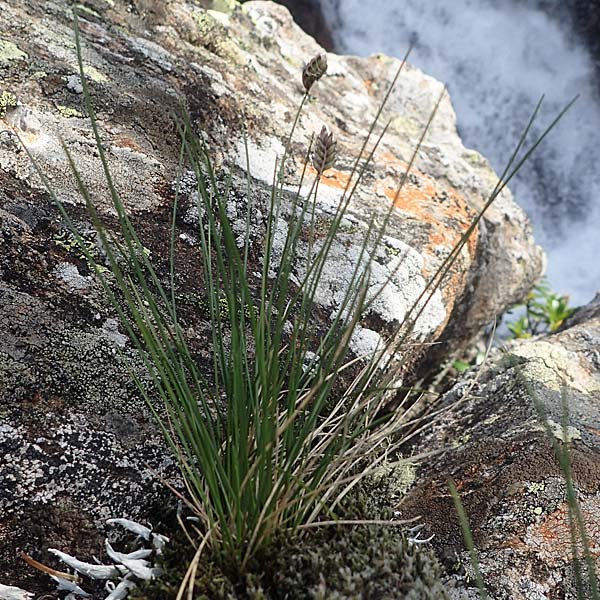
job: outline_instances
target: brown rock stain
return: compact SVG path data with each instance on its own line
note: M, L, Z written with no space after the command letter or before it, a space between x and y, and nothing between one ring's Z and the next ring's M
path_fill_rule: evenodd
M120 135L114 142L116 146L123 148L129 149L138 153L142 154L146 154L143 148L136 142L132 138L125 135Z
M374 81L372 79L368 79L363 82L366 89L370 96L376 95L375 94L375 90L373 89L373 85Z

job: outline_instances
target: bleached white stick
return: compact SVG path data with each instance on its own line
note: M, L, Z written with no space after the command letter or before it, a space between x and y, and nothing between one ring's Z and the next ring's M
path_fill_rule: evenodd
M31 600L35 594L33 594L17 587L0 584L0 600Z
M63 562L80 573L94 579L109 579L120 576L126 572L115 565L100 565L83 562L65 553L55 549L48 549L48 551L58 557Z

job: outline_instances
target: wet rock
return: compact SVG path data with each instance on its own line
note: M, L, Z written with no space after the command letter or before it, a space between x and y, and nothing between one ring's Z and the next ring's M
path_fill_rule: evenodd
M491 598L498 600L522 600L576 597L573 579L574 568L565 477L553 450L549 434L560 449L568 439L576 493L594 559L598 566L600 524L600 313L597 303L583 310L580 319L569 328L552 336L511 343L502 352L498 351L480 372L472 372L444 396L438 408L444 413L421 438L414 451L444 451L428 460L418 473L415 486L403 501L401 508L403 516L422 515L428 532L435 534L434 545L449 567L473 575L468 554L464 551L459 525L446 482L449 477L455 481L471 525L483 576ZM563 425L563 395L566 400L567 426ZM547 421L548 431L542 426L542 418ZM582 547L579 542L578 549L581 558Z

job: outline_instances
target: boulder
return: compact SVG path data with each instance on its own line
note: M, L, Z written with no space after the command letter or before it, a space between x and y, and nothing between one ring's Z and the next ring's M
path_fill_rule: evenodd
M600 567L598 543L600 531L600 296L574 316L569 327L554 335L510 343L501 351L495 351L485 366L468 374L447 393L436 407L443 416L433 420L412 451L442 452L425 462L421 468L413 488L402 501L401 512L406 517L421 515L429 534L434 534L433 545L448 567L459 573L451 579L465 580L473 574L468 554L464 549L459 524L447 484L449 477L454 480L470 522L483 578L491 600L541 600L555 598L575 598L574 571L565 475L556 457L552 442L560 448L569 443L574 485L596 568ZM577 547L581 558L582 546L580 542ZM564 427L565 413L569 424Z
M61 144L70 151L109 226L114 226L114 217L85 110L75 54L71 3L65 0L0 2L0 93L5 92L0 119L0 455L0 582L45 591L43 585L15 554L18 547L45 561L44 549L52 545L74 554L93 555L101 542L106 517L144 518L165 493L164 481L178 486L177 472L131 379L127 360L136 358L99 284L61 219L15 133L21 137L84 233L92 251L101 257ZM267 203L276 157L280 156L303 93L300 74L305 61L323 50L294 23L286 9L271 2L213 2L84 0L79 8L85 70L116 185L160 273L166 273L170 208L174 197L179 141L172 117L182 97L218 164L231 164L234 170L233 217L246 206L244 135L246 131L256 200ZM407 64L383 114L382 123L391 123L350 205L347 222L319 296L325 315L335 314L358 245L371 217L381 223L393 200L396 206L376 262L380 281L395 273L389 288L362 325L362 343L370 343L403 318L495 185L496 177L485 158L461 144L449 98L445 95L403 190L396 197L396 189L443 86ZM450 339L446 351L466 345L485 323L524 295L541 273L543 254L533 242L527 218L506 190L490 209L440 289L432 297L415 330L422 341ZM290 191L298 184L310 136L327 124L338 141L338 161L322 178L317 213L325 219L337 204L365 136L400 61L383 55L363 59L330 54L328 74L314 86L293 138L285 182ZM177 266L183 321L200 360L211 361L206 315L202 311L198 251L185 193L178 221Z

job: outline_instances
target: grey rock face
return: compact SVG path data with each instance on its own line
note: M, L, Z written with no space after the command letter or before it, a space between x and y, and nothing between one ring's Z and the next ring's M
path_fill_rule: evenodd
M434 544L442 556L448 556L448 565L460 563L471 573L469 557L463 550L460 530L446 482L451 477L456 483L470 521L485 581L493 599L522 600L576 597L573 581L573 561L565 478L542 422L546 420L552 440L562 449L568 440L576 493L594 558L598 556L597 542L600 526L600 310L593 303L575 316L571 327L553 336L511 343L477 373L472 372L443 398L440 407L443 414L422 437L414 451L444 451L425 464L402 506L403 516L422 515L429 531L435 534ZM567 428L563 427L564 410L562 397L566 398Z

